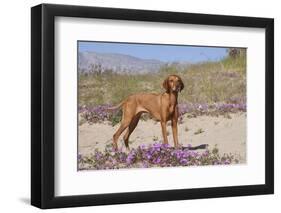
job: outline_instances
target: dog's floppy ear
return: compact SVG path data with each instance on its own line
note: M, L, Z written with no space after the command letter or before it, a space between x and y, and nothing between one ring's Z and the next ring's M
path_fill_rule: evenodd
M167 91L169 91L168 76L163 82L162 87L163 85L163 88Z
M180 86L180 93L184 88L184 84L182 80L180 79L182 78L179 78Z

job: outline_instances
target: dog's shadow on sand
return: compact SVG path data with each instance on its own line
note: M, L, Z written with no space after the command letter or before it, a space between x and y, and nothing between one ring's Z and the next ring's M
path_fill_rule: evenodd
M191 147L193 146L189 147L182 147L182 149L187 150L185 149L189 150L193 150L204 149L208 148L209 145L207 144L200 144L202 145L195 146Z
M177 149L184 150L200 150L207 149L209 145L207 144L200 144L202 145L194 146L182 146L178 148L173 147L169 147L168 149L173 150Z

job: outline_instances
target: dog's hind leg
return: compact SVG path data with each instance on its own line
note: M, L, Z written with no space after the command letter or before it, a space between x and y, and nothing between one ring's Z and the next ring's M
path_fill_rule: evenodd
M129 126L130 122L131 121L124 121L126 122L122 122L120 126L113 136L113 147L116 151L118 150L118 146L117 144L119 137L125 129Z
M118 144L117 146L118 140L119 138L122 133L130 124L133 119L134 115L131 111L126 109L127 108L123 108L123 113L120 127L118 129L113 136L113 148L116 150L118 150Z
M134 117L129 125L129 126L123 138L124 140L125 145L127 150L129 150L129 138L132 133L136 127L138 123L142 113L141 112L136 115Z

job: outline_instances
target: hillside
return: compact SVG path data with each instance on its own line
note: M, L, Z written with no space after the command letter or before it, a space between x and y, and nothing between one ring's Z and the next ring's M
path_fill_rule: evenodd
M117 72L101 72L100 74L88 75L79 74L79 105L94 106L105 104L117 104L129 95L141 92L162 92L162 81L170 74L178 74L182 79L185 85L185 88L179 96L179 101L185 103L213 103L222 102L227 103L246 102L246 59L245 55L241 55L241 57L235 58L226 58L217 62L205 62L182 67L181 69L175 64L165 65L160 68L159 72L154 72L135 74L132 72L126 74Z
M117 73L129 73L127 72L139 74L142 73L153 73L158 71L165 63L161 61L152 59L143 59L135 57L128 55L113 53L108 53L86 52L79 52L78 57L79 64L78 65L78 69L79 73L84 73L103 72L107 70Z

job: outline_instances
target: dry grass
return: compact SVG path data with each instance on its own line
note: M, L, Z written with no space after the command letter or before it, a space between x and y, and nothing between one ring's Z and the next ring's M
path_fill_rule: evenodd
M131 94L142 92L160 92L164 90L161 87L163 81L168 74L177 74L181 76L185 85L185 88L179 96L179 101L185 103L204 103L223 102L230 103L236 100L246 99L246 54L242 54L239 58L226 58L218 62L207 62L191 65L182 69L178 69L178 67L174 65L165 65L158 73L142 74L119 74L108 72L102 73L98 75L79 75L79 105L94 106L105 104L116 104Z

